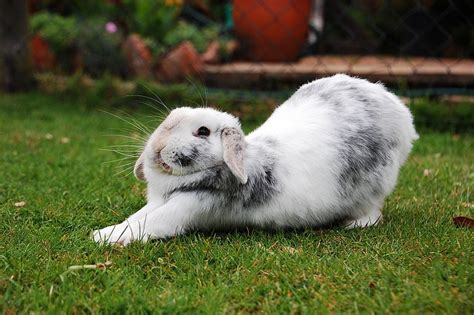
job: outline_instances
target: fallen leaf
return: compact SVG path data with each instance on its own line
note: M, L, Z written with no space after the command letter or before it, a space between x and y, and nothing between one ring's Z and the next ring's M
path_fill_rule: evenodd
M453 223L458 227L467 227L474 228L474 219L462 216L458 216L453 218Z
M23 207L27 204L26 203L25 201L18 201L20 202L16 202L14 203L15 207Z

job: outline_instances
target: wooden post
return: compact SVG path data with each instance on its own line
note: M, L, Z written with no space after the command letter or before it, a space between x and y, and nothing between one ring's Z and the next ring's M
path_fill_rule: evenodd
M32 73L31 62L29 33L27 0L0 0L0 89L8 92L12 92L26 90L32 87L34 82Z

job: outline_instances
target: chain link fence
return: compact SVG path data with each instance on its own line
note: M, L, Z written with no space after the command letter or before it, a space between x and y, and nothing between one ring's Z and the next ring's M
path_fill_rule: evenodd
M376 0L356 1L352 0L335 1L315 0L311 1L282 1L283 6L272 5L270 1L242 1L250 5L238 5L239 1L233 1L234 32L239 40L241 50L235 61L226 64L206 67L206 80L210 85L246 88L259 86L273 89L280 84L296 85L318 77L343 72L405 88L432 88L429 93L454 93L471 94L474 81L474 1L390 1ZM307 35L301 42L301 30L294 25L284 24L290 21L297 24L298 18L310 20ZM296 56L290 46L298 48ZM279 63L267 63L275 60ZM451 89L438 89L442 87Z

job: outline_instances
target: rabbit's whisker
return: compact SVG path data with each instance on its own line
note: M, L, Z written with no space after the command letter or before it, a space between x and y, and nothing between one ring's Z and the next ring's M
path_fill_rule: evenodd
M137 154L127 154L130 153L138 153L135 151L120 151L112 149L98 149L101 151L111 152L124 156L132 158L137 158L140 156Z
M159 96L154 93L151 92L157 99L144 95L126 95L129 97L138 97L150 100L157 103L165 108L168 112L168 113L171 111L162 100ZM146 103L142 103L156 110L161 113L163 113L161 110L153 105Z
M110 137L116 137L123 138L134 141L137 142L135 141L147 142L147 139L138 135L131 136L127 135L119 134L108 134L103 136Z
M144 101L140 100L135 100L141 104L151 108L156 111L158 112L158 117L165 118L168 114L167 112L155 106L154 105Z
M147 130L140 127L140 126L135 123L128 120L122 117L111 112L106 111L101 109L100 111L101 111L114 117L126 123L131 126L136 128L141 131L145 133L149 133L148 132Z
M120 113L124 116L126 116L129 120L130 118L130 124L140 131L146 134L148 134L152 131L148 128L150 127L145 126L145 125L134 118L129 114L123 111L120 111L119 109L119 113Z
M164 107L168 110L168 114L171 111L166 105L164 101L161 99L159 95L152 91L149 87L144 84L142 85L156 98L156 102L157 101Z
M207 99L207 91L206 87L202 84L200 85L202 89L201 89L199 87L195 81L190 78L187 78L187 81L192 84L192 85L197 91L201 100L201 105L200 105L196 103L198 106L199 107L207 107L208 104ZM201 92L201 90L203 90L204 92L204 98ZM193 103L195 103L194 101Z
M131 158L129 157L125 157L121 158L108 161L105 161L101 163L103 164L107 164L114 163L122 161L128 160Z

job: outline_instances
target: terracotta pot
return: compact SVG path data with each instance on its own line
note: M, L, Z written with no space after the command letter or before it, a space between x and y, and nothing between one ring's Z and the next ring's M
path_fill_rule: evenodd
M233 18L235 26L235 31L240 43L244 57L250 60L257 61L268 61L272 62L293 61L298 57L305 42L307 37L309 20L312 0L233 0Z
M199 54L194 47L192 43L188 41L183 42L160 59L155 70L155 74L157 79L163 82L175 82L191 76L198 75L202 72L204 64Z
M143 39L137 34L130 34L127 38L123 44L122 47L124 51L127 58L128 68L131 73L136 76L147 78L151 75L151 70L153 58L150 49L146 45Z
M34 34L31 40L31 49L33 64L35 70L40 71L45 71L53 69L56 63L56 58L54 54L50 48L48 43L38 34Z

